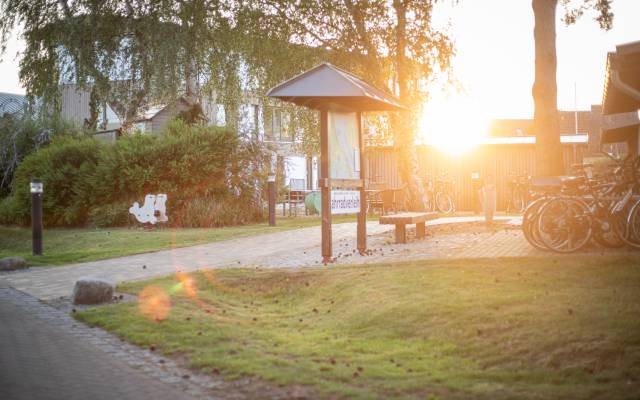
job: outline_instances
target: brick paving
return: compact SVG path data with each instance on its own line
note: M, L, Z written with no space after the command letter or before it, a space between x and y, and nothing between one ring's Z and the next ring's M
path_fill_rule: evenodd
M126 281L146 279L168 275L180 271L188 272L208 268L218 268L260 265L266 267L301 267L321 265L320 248L320 226L243 238L183 248L179 248L118 258L75 264L59 267L41 267L0 275L0 282L4 281L8 285L42 300L51 300L70 295L75 281L83 277L91 277L108 280L115 284ZM334 253L339 254L341 248L352 250L356 245L356 223L344 223L333 225ZM367 232L374 246L377 236L394 230L393 226L379 225L377 221L370 221L367 225ZM428 225L477 221L482 217L452 217L429 221ZM368 257L352 257L349 262L367 262Z
M131 345L127 345L105 332L87 327L75 321L71 317L11 288L0 286L0 399L14 400L29 399L115 399L123 400L132 399L185 400L194 398L192 394L201 397L202 392L189 383L183 383L182 371L168 367L162 369L150 368L143 351ZM122 347L129 347L129 351L121 351Z

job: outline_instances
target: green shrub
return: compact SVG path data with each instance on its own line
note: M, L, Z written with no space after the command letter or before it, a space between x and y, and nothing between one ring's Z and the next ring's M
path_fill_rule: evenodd
M95 228L116 227L129 226L135 224L135 220L128 210L131 204L119 202L114 204L98 205L91 208L88 217L88 225Z
M100 158L103 145L94 139L86 138L61 137L53 140L50 145L28 155L19 166L13 179L11 196L7 200L5 215L9 222L20 224L28 224L30 220L31 206L30 182L34 179L42 180L44 186L43 205L43 219L46 226L70 226L81 225L86 222L91 204L86 202L87 192L91 190L87 183L86 178L95 172L96 166Z
M46 115L42 115L27 110L20 114L5 114L0 117L0 197L5 197L9 194L14 175L18 166L25 157L38 149L47 145L54 137L65 136L83 136L85 132L58 118Z
M206 227L246 223L262 218L262 199L266 177L264 171L268 157L262 145L240 139L233 131L212 127L190 126L181 121L172 121L161 136L134 135L120 139L112 144L104 144L92 139L66 138L55 140L48 146L27 157L16 171L13 190L10 198L0 204L0 223L28 224L30 208L29 180L39 178L45 183L44 213L46 226L80 226L88 224L99 227L128 225L132 219L127 212L134 201L142 203L146 194L167 193L167 212L171 226Z

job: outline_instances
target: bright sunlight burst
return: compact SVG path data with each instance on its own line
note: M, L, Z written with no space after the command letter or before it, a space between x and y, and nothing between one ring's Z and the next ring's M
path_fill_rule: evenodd
M481 105L468 96L457 94L444 94L436 95L425 105L420 122L418 138L425 144L432 145L444 152L454 155L459 155L469 152L478 145L487 134L489 123L487 114Z

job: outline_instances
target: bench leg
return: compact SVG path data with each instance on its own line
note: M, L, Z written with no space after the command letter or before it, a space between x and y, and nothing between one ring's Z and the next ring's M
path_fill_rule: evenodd
M421 222L416 224L416 237L417 239L421 239L425 238L425 222Z
M396 236L396 243L399 244L406 243L406 233L405 224L396 224L395 234Z

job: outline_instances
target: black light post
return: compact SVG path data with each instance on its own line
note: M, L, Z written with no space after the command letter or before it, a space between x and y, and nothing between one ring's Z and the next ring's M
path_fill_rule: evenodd
M275 183L276 179L276 175L268 175L268 204L269 212L269 226L275 226L276 224L275 216L276 200L276 185Z
M33 180L30 184L30 188L32 203L31 222L32 220L32 251L33 255L42 255L43 251L42 239L43 233L43 225L42 220L43 216L42 207L43 185L41 181L37 180Z

